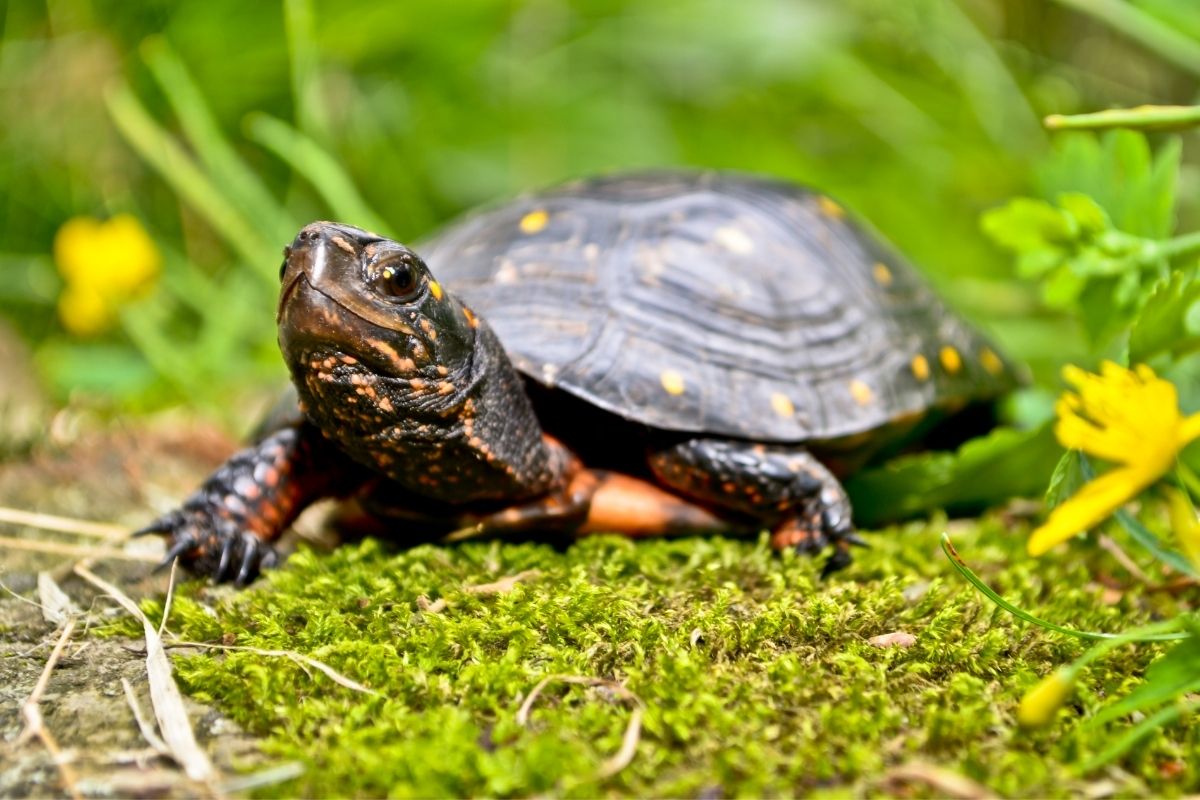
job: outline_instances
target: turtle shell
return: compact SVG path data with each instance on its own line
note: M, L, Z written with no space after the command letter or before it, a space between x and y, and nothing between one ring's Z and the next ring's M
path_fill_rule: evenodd
M421 249L435 276L491 324L518 369L535 381L570 393L621 417L661 429L719 434L768 442L835 440L999 394L1015 384L1013 370L990 343L946 307L904 261L854 223L833 200L788 183L735 174L674 172L621 175L567 185L474 214L452 225Z

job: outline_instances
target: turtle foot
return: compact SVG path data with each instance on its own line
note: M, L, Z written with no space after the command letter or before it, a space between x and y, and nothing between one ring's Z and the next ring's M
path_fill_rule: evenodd
M216 583L232 581L239 586L245 586L254 580L263 568L274 567L280 559L274 547L255 534L246 530L243 523L225 509L207 509L202 506L185 506L161 517L153 523L134 533L135 536L158 534L167 536L167 553L156 569L161 571L177 559L192 574L209 577Z

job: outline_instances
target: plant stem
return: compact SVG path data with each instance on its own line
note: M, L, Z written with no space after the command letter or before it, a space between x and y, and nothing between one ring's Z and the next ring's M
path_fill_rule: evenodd
M1131 38L1168 61L1200 78L1200 44L1190 37L1175 30L1166 24L1124 0L1056 0L1059 4L1088 15Z
M1194 232L1156 243L1159 256L1169 259L1174 259L1189 256L1200 253L1200 231Z
M1074 115L1048 115L1042 123L1048 130L1098 130L1116 128L1156 131L1182 129L1200 125L1200 106L1178 106L1144 105L1133 108L1104 110L1099 112Z

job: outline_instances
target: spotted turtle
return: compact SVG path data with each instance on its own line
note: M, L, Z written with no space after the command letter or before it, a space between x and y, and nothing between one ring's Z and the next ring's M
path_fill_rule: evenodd
M608 176L517 199L455 222L417 252L397 242L349 225L318 221L305 227L285 250L278 313L279 342L295 391L253 446L234 455L179 507L143 530L169 536L168 557L215 579L246 583L277 560L271 544L310 503L327 497L346 498L358 517L407 540L444 535L619 532L633 536L769 529L774 547L832 551L827 570L846 565L855 536L848 498L838 479L968 406L986 402L1014 385L1014 368L985 338L948 310L903 260L857 226L833 200L789 183L739 174L662 172Z

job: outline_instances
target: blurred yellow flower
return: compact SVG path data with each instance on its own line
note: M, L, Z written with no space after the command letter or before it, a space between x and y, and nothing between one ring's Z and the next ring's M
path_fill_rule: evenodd
M1169 381L1158 378L1148 366L1139 365L1133 371L1109 362L1102 363L1100 374L1092 374L1073 366L1064 367L1064 379L1076 389L1064 393L1056 406L1058 421L1055 432L1062 445L1116 464L1115 468L1085 485L1073 496L1053 510L1046 522L1032 533L1027 546L1030 555L1041 555L1056 545L1098 524L1166 473L1174 463L1180 450L1200 435L1200 413L1185 418L1180 414L1176 389Z
M1045 677L1028 692L1023 697L1017 711L1017 720L1022 727L1029 728L1043 727L1052 721L1055 715L1069 697L1074 687L1074 674L1068 667L1056 671Z
M58 313L65 328L78 335L95 335L111 326L121 305L151 286L158 277L162 262L161 253L138 220L130 214L121 214L104 222L88 217L74 217L61 226L54 240L54 256L59 272L67 283L58 301Z

